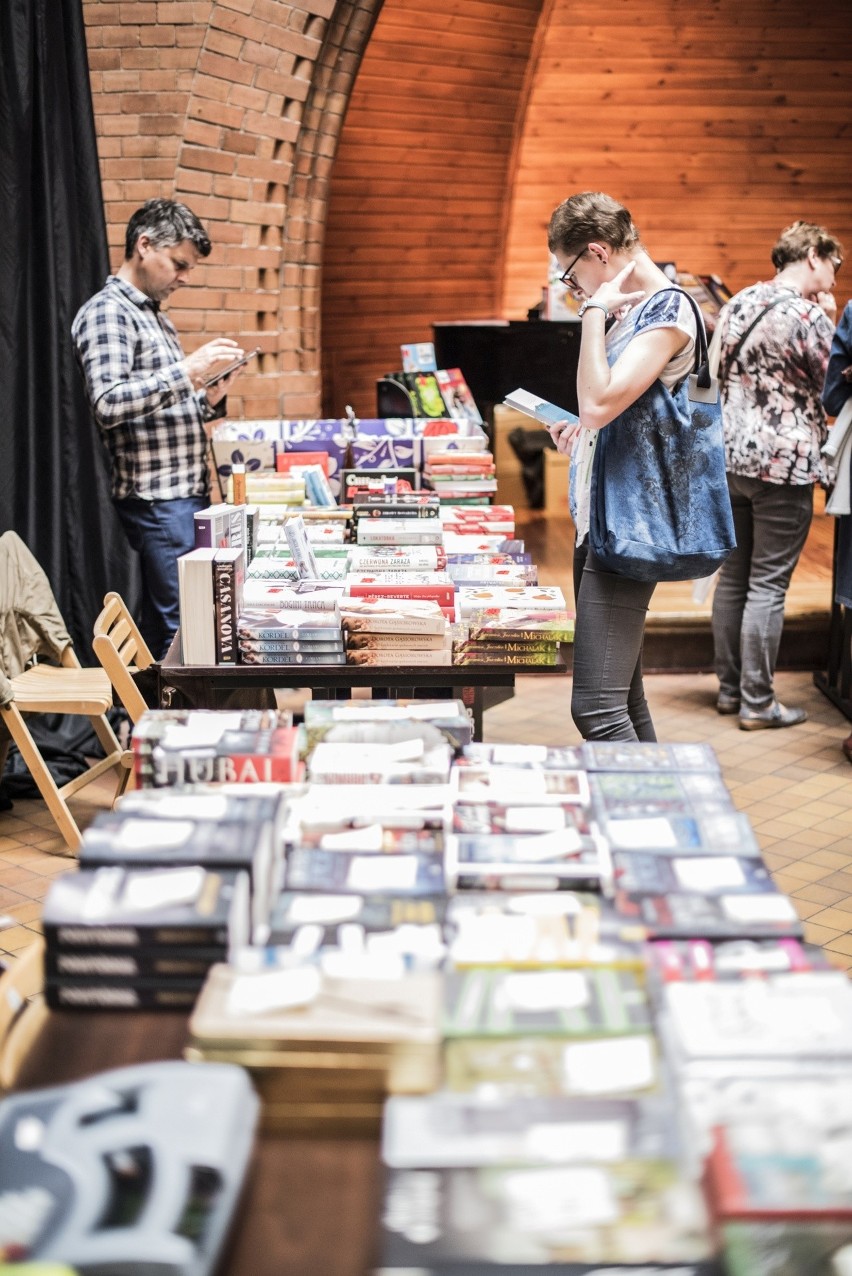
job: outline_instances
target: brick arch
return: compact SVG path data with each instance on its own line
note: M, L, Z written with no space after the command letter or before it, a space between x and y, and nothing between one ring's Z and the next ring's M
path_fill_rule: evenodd
M195 288L178 293L172 315L189 349L220 333L263 348L258 369L244 375L231 409L244 416L311 415L319 411L319 278L329 173L351 87L382 0L163 0L83 0L106 216L114 266L119 262L126 218L146 197L173 194L190 204L209 227L215 251L194 273Z

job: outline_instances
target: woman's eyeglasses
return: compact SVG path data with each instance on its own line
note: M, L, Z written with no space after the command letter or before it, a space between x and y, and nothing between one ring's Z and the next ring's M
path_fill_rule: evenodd
M577 261L582 257L586 250L585 246L577 254L566 269L559 278L559 282L570 289L575 290L579 287L578 283L572 273Z

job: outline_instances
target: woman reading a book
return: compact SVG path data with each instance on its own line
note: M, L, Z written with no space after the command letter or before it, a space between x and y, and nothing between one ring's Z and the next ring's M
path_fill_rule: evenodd
M646 392L659 380L670 390L692 371L697 325L688 299L651 260L627 209L603 193L580 193L565 200L553 211L547 241L562 270L561 280L581 304L579 312L582 331L577 380L580 425L548 426L559 451L572 456L570 503L576 529L574 580L577 613L573 669L572 718L585 740L656 740L643 686L641 658L645 619L655 584L604 571L588 547L592 468L598 432L617 418L629 428L642 429L639 413L648 408Z

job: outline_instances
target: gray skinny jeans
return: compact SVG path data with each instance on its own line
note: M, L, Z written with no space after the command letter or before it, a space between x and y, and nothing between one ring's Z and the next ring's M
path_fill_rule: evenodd
M639 582L604 571L599 568L585 541L574 552L574 585L577 617L573 656L573 684L571 710L573 720L584 740L635 740L655 742L656 736L644 692L641 660L646 614L656 584Z
M783 624L785 595L807 537L813 513L813 485L773 484L728 473L728 479L737 545L721 568L713 599L712 614L715 669L723 695L740 698L743 708L759 711L771 705L774 699L773 681Z

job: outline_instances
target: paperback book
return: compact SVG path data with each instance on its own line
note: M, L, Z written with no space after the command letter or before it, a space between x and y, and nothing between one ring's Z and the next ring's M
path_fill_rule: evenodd
M278 613L271 611L243 611L238 622L238 636L241 644L245 641L286 641L335 642L340 640L342 630L340 613L335 606L334 610L311 610L283 609Z
M357 545L374 546L389 545L438 546L442 544L443 532L440 524L436 519L413 518L379 519L359 519L356 528Z
M384 571L397 572L403 571L432 572L446 569L446 555L441 546L424 545L399 548L384 546L367 547L357 546L352 547L349 553L349 568L354 573L372 573Z
M351 638L354 634L413 634L443 636L447 633L447 621L438 603L428 600L420 600L365 598L347 596L341 602L341 617L343 628Z
M650 936L658 938L691 938L743 940L778 937L801 938L803 927L792 901L771 883L767 883L766 889L759 893L740 892L710 895L699 892L671 891L664 894L636 894L616 889L615 906L621 915L646 926Z
M402 654L399 650L363 649L347 649L346 663L353 666L398 668L403 667L430 667L449 666L454 663L450 646L446 645L441 648L432 650L411 650Z
M626 1276L661 1276L668 1269L680 1276L719 1276L703 1206L697 1186L683 1180L676 1161L626 1160L609 1164L516 1166L392 1170L387 1177L382 1213L380 1273L434 1273L438 1276L497 1276L502 1272L516 1276Z
M445 889L442 854L369 854L356 852L315 850L296 847L287 854L285 881L287 890L322 893L353 893L358 895L429 896L442 895Z
M512 1096L497 1104L489 1097L440 1091L426 1096L393 1096L387 1100L382 1136L382 1160L391 1168L444 1168L494 1165L591 1164L621 1161L630 1156L644 1159L676 1156L677 1140L670 1109L662 1097L639 1099L573 1099L561 1097Z
M248 874L229 870L207 872L199 866L180 868L134 870L117 867L75 871L55 878L45 899L42 920L46 943L51 950L108 950L162 947L233 948L247 944L250 936Z
M610 903L597 894L567 891L546 893L504 894L496 892L465 893L452 896L448 904L446 930L449 942L449 957L454 968L495 966L521 968L606 966L645 972L646 956L643 929L623 922L613 911Z
M348 574L346 587L350 598L423 599L438 603L440 607L448 608L453 605L455 597L455 587L450 577L444 571L422 572L411 571L401 572L353 572Z
M557 642L573 642L574 630L574 617L565 610L544 612L527 612L517 609L492 608L473 611L468 618L468 635L471 642L482 641L492 643L505 640L516 642L525 641L539 641L544 638Z
M582 747L583 762L588 771L615 771L638 772L652 771L720 773L719 762L711 745L698 743L683 743L667 744L635 742L586 741Z

